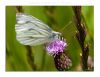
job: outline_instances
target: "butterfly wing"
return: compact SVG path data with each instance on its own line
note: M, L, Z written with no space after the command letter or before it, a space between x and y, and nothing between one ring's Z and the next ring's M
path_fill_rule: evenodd
M16 35L17 40L21 43L25 45L30 45L30 46L42 44L51 41L49 39L52 35L52 29L45 24L43 22L36 18L30 15L25 14L21 13L17 13L16 16L17 24L15 25Z

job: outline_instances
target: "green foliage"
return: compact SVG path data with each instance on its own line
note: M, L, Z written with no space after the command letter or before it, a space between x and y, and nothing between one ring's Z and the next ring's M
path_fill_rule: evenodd
M32 15L37 18L41 20L45 23L47 24L54 30L62 33L63 37L67 40L68 46L65 51L70 57L72 61L73 66L72 67L70 70L72 71L74 70L78 70L77 68L79 65L80 61L80 57L81 49L79 44L75 36L75 34L77 30L73 21L74 19L74 14L73 10L71 6L57 6L49 8L46 7L48 6L23 6L24 13L26 13ZM15 6L7 6L6 9L6 71L32 71L32 69L30 65L27 60L27 53L28 51L25 46L19 43L16 39L15 25L16 23L16 11ZM35 46L31 47L32 51L32 55L34 58L35 69L36 68L34 71L56 71L56 69L54 63L53 57L49 55L48 54L45 49L43 45L37 45L39 46ZM87 36L85 40L85 42L90 44L90 49L89 51L91 56L93 57L94 48L93 43L94 45L94 7L92 6L82 6L82 14L87 25L86 24L87 30ZM66 27L62 32L61 30L62 29L66 26ZM68 25L69 22L73 22L72 23L71 23Z

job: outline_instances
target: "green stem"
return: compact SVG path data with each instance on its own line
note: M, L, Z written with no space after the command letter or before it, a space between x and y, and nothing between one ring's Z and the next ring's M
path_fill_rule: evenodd
M30 46L26 46L26 48L28 52L27 51L27 56L28 60L27 58L28 62L32 68L32 70L36 70L36 67L34 63L34 57Z

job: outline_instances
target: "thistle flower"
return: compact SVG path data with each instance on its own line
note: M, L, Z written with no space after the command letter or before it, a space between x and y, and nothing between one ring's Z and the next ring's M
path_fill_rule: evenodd
M60 53L54 57L55 64L56 68L60 71L64 71L69 70L69 69L72 65L72 62L70 58L64 53Z
M49 54L54 56L54 60L56 68L60 71L68 70L70 67L71 65L72 67L72 62L68 56L64 53L64 50L67 45L68 44L64 41L66 40L61 39L63 40L58 39L56 40L55 40L51 42L46 45L46 50L47 50Z
M65 41L57 39L58 40L55 40L51 42L46 45L46 49L50 55L54 55L54 56L58 54L59 52L63 52L65 48L67 45L67 43Z

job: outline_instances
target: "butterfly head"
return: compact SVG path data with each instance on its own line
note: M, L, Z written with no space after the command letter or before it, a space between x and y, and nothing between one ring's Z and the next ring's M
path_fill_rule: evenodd
M59 32L53 31L52 36L53 40L58 39L60 39L61 33Z

